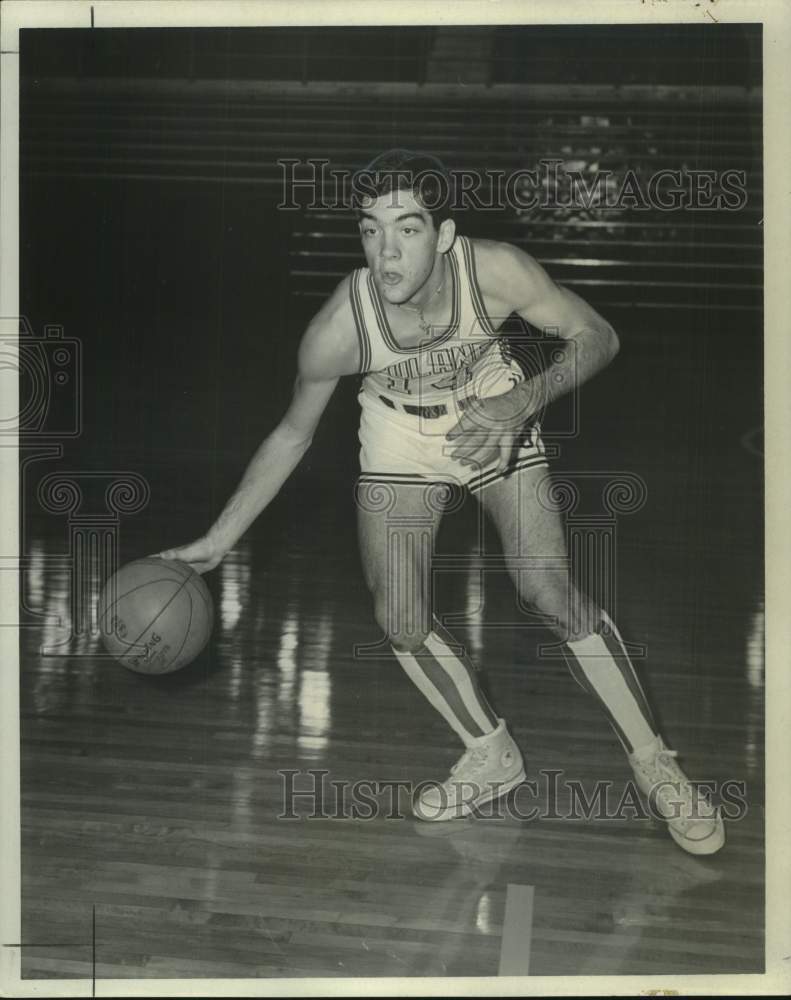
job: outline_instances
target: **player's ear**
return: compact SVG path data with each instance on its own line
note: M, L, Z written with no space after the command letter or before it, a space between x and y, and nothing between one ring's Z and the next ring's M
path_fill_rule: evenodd
M440 253L444 253L448 251L452 245L455 237L455 223L453 219L447 218L440 224L438 232L439 233L436 251Z

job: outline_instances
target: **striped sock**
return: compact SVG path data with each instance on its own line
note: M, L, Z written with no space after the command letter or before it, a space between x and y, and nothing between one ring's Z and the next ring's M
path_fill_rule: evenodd
M497 718L480 687L475 666L448 632L434 619L434 629L420 648L413 652L401 651L393 648L393 652L412 681L468 747L472 745L472 741L494 731L498 725Z
M564 644L566 662L573 676L582 687L600 701L617 736L628 754L650 743L656 738L656 728L650 707L617 629L607 614L602 611L602 623L606 628L582 639Z

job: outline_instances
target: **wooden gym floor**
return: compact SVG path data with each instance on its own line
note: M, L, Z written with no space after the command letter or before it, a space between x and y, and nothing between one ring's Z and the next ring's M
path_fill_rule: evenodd
M535 793L517 795L505 813L437 827L411 819L404 796L382 796L373 818L354 818L328 792L322 819L304 797L293 802L297 818L281 819L286 770L303 790L320 768L327 782L415 782L444 775L459 752L455 739L390 658L354 655L354 646L379 639L358 564L350 476L324 480L309 464L219 569L207 577L218 608L214 639L201 659L170 678L145 678L91 655L99 649L90 637L47 657L40 652L69 634L69 584L64 519L29 512L24 589L28 627L21 629L23 833L23 973L25 977L124 977L447 976L720 973L757 972L763 969L763 584L761 514L760 406L753 390L732 406L738 384L759 385L758 360L724 348L707 355L703 384L684 354L687 332L677 327L662 338L632 339L608 385L618 398L593 391L580 438L561 453L561 469L630 470L646 483L649 497L641 510L618 519L616 615L626 639L646 647L638 665L669 740L693 779L744 783L747 813L728 822L726 849L711 859L686 856L653 819L569 819L569 782L609 781L616 803L631 772L597 706L576 686L561 662L538 652L550 633L527 627L503 573L481 570L474 500L447 520L437 546L442 560L436 578L438 608L486 671L492 698L523 748ZM121 524L121 562L186 540L199 530L189 497L204 497L208 467L186 468L174 452L171 467L159 472L151 516ZM337 449L355 447L337 432ZM553 799L548 772L559 772Z

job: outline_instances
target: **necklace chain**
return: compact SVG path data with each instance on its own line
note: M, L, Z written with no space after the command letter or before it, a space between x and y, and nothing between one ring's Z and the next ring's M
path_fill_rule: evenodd
M432 325L426 321L424 314L424 310L439 294L444 286L445 281L444 266L443 261L443 276L442 280L437 288L426 303L422 306L416 306L405 303L400 303L398 307L417 313L418 317L418 325L424 333L428 332Z

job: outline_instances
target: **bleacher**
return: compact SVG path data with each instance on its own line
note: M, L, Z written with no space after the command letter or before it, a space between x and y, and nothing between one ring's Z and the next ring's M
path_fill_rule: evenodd
M529 249L561 281L599 306L754 311L762 304L762 130L760 88L760 32L751 25L705 31L671 25L661 36L624 25L615 43L612 29L507 28L405 29L247 29L216 33L188 31L175 38L126 32L116 48L90 35L67 56L42 36L23 44L21 156L23 181L57 177L82 182L118 181L244 186L280 201L284 172L279 159L327 160L331 170L354 170L384 148L402 146L431 150L453 168L511 173L552 159L580 172L591 185L602 171L611 170L616 186L631 173L643 190L658 170L744 172L746 203L735 208L661 210L655 207L516 207L462 212L460 222L470 234L506 240ZM307 198L300 211L290 213L290 270L293 295L310 299L323 297L344 273L362 261L351 211L343 206L312 208ZM331 206L336 200L333 182L324 193Z

